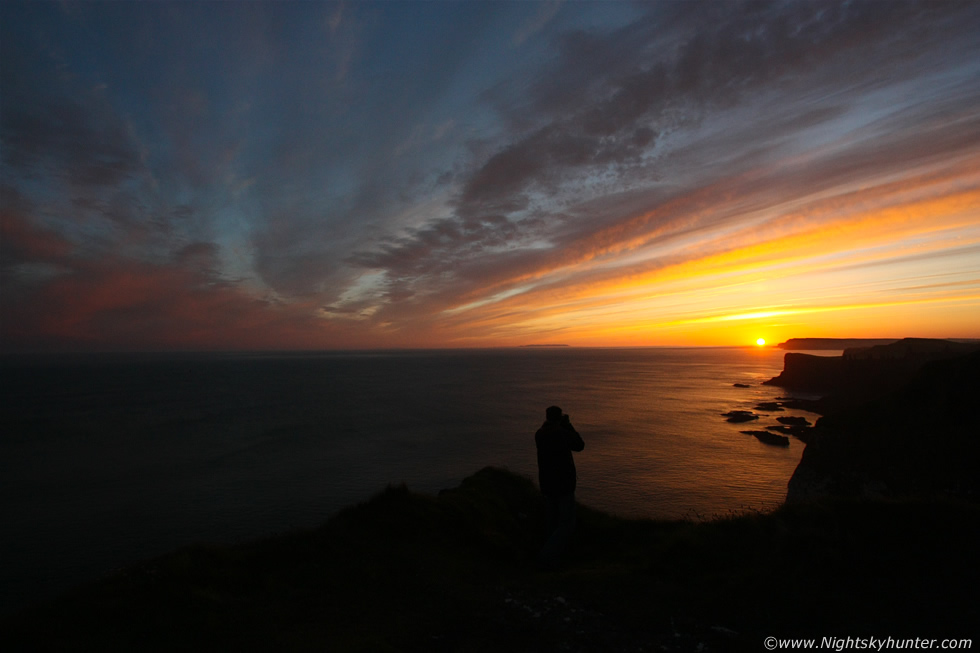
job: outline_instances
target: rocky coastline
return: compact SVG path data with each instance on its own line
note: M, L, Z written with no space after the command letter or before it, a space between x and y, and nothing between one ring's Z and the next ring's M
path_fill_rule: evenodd
M784 354L784 367L779 375L763 383L797 392L822 395L819 400L801 400L795 397L789 405L827 414L879 398L897 390L910 382L926 364L964 356L980 350L980 343L930 339L908 338L889 344L845 349L840 356L823 356L794 352Z
M787 352L782 373L766 383L790 390L824 394L820 399L786 399L785 405L801 407L823 415L812 429L806 431L807 444L800 463L788 485L787 502L833 497L901 499L944 496L976 501L978 489L974 471L980 456L977 435L980 431L980 415L973 406L980 390L980 346L972 343L909 338L886 345L845 350L841 357L824 357Z

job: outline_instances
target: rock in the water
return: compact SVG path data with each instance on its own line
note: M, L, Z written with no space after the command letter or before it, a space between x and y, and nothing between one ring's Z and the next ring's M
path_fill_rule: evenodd
M743 434L753 435L763 443L776 446L789 446L790 442L788 437L770 432L770 431L749 430L747 431L742 431Z
M749 388L750 386L751 385L740 383L736 383L735 382L734 387L741 388Z
M722 415L722 416L726 417L728 422L737 423L745 422L758 419L759 416L750 411L740 410L734 410Z
M754 409L767 412L774 412L781 411L784 409L776 402L760 402Z
M802 417L788 416L780 416L782 417L777 417L777 421L784 425L795 426L810 426L810 422L806 418Z
M803 426L775 425L771 425L766 427L767 430L784 435L790 435L805 443L809 442L812 429L811 427Z

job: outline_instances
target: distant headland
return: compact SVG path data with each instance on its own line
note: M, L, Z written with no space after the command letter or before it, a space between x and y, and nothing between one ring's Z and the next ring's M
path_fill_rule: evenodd
M786 341L778 344L777 348L793 351L806 350L841 350L859 348L864 348L890 345L903 340L944 342L951 342L965 344L980 344L979 340L959 339L948 339L894 338L791 338Z
M786 350L840 350L857 347L867 347L891 344L901 339L896 338L882 339L838 338L792 338L777 345L778 348Z

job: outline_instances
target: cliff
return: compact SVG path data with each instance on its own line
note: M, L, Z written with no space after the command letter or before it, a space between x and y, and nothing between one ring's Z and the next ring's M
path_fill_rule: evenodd
M838 387L845 378L844 373L843 357L834 357L797 353L786 353L784 357L784 367L779 375L762 383L766 385L773 385L793 390L829 392Z
M980 351L962 356L924 362L921 357L915 372L895 390L882 394L876 392L874 400L859 404L836 402L834 410L820 419L809 435L810 439L797 469L789 483L787 500L791 501L829 496L894 498L952 496L968 500L977 500L978 483L976 469L980 459L980 412L976 408L976 397L980 395ZM892 370L896 375L908 375L909 358L900 351L888 350L897 357L891 360L861 358L864 363L886 363L875 372ZM910 343L918 356L931 357L937 355L934 347L918 348L923 343ZM897 381L888 378L886 385L891 388ZM864 373L858 380L873 378Z
M946 340L908 338L885 345L844 349L842 356L830 357L790 352L784 355L784 368L780 375L763 383L793 390L830 395L825 401L814 406L818 412L829 412L875 399L896 390L911 380L925 364L980 351L980 345Z

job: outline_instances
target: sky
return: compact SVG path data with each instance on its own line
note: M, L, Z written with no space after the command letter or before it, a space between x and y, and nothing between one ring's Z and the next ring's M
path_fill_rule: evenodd
M4 0L0 8L0 345L2 351L260 350L516 346L520 345L649 346L738 345L800 337L980 337L980 2L885 2L55 2Z

